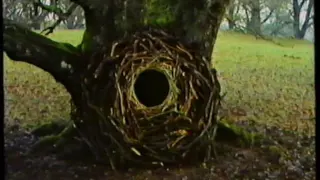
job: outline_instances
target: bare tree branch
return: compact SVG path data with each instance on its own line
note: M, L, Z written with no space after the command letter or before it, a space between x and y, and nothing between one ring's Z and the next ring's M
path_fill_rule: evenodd
M300 4L299 5L299 6L300 11L303 6L307 1L308 0L301 0Z
M275 9L271 9L273 10L270 10L269 14L265 17L266 18L262 20L261 24L264 24L272 15Z
M4 40L3 49L11 60L25 62L31 64L40 68L50 73L56 80L64 85L68 89L66 90L71 90L73 88L68 86L66 81L71 81L73 73L77 72L80 68L80 54L78 50L73 46L69 44L65 43L59 43L51 40L22 26L15 23L12 20L4 19L3 34Z
M307 26L307 29L311 27L313 24L314 26L314 22L312 21L313 22L309 22Z
M288 11L291 17L292 16L293 18L294 14L294 11L291 9L289 10Z
M313 10L313 4L314 6L313 0L309 0L309 3L307 8L307 12L305 17L305 21L309 21L312 17L313 18L314 15L311 16L312 8Z
M67 19L75 10L78 6L79 5L72 3L74 4L71 4L67 11L68 12L63 13L59 15L58 16L58 20L51 26L44 29L41 33L44 33L45 31L45 35L49 35L49 34L53 33L54 29L59 25L60 25L61 22L67 20Z
M308 6L307 8L307 12L302 26L301 31L306 32L309 27L311 26L310 24L310 20L313 19L314 15L311 16L311 14L313 7L313 0L309 0Z
M37 0L37 1L33 3L37 9L39 7L42 9L48 12L53 13L58 16L58 20L52 25L44 29L41 33L45 33L45 35L49 35L49 34L53 33L54 29L61 24L61 22L65 21L75 10L78 6L78 4L72 3L66 12L65 13L62 9L55 5L47 5L43 3L39 0Z
M246 18L246 23L248 24L250 20L249 14L248 10L249 11L248 7L246 5L242 5L243 8L245 12Z
M35 6L36 7L40 7L42 9L47 11L58 15L59 16L63 16L64 12L63 14L63 10L55 5L47 5L43 3L39 0L38 0L33 3Z
M306 21L310 22L309 21L314 19L314 15L310 16L306 19ZM312 22L313 24L313 21Z
M236 7L235 14L239 14L240 8L240 4L238 3L237 2Z

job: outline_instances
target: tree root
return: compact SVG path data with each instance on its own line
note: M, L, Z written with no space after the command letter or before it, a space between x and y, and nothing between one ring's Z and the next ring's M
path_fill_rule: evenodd
M79 136L77 130L73 126L72 122L67 123L55 122L43 125L32 131L33 135L40 137L40 138L32 147L28 153L29 155L48 153L53 153L60 157L64 159L77 159L90 156L89 148L82 142ZM63 128L63 130L60 129Z
M64 124L60 122L53 122L51 123L42 125L31 132L36 136L42 136L33 146L29 153L31 154L48 152L56 154L64 159L78 159L84 160L84 157L94 158L90 151L88 147L85 143L81 141L77 130L73 127L73 123ZM232 146L243 147L251 147L263 140L263 136L261 134L257 134L249 132L243 128L222 121L218 123L218 126L216 138L216 142L221 143L225 143ZM64 129L61 131L62 127Z
M53 121L49 123L42 125L41 126L34 129L30 132L35 136L38 137L42 137L50 135L57 135L63 131L67 125L67 122L61 120L59 121Z
M236 125L230 124L222 121L218 123L216 138L216 142L226 143L230 144L234 146L251 147L255 145L256 144L260 144L260 143L264 138L262 134L261 134L250 132L243 128Z

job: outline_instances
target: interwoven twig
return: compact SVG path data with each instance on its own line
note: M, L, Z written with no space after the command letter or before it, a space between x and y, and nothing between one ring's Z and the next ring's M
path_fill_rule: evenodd
M102 159L108 157L112 166L115 161L130 161L143 164L160 164L181 162L195 156L195 152L202 155L204 159L211 154L207 152L212 150L213 141L217 120L216 116L220 103L220 86L215 71L212 71L211 66L205 58L199 56L195 50L179 42L179 40L160 30L148 30L133 34L130 38L114 43L110 54L102 59L94 59L88 66L88 70L83 79L83 102L82 107L76 107L74 119L76 125L85 140L97 157ZM145 107L135 96L134 83L140 73L151 69L163 73L168 79L170 86L169 94L163 103L154 107Z

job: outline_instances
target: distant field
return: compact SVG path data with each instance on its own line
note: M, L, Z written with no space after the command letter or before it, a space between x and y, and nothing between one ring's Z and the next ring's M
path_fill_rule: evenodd
M224 107L228 109L225 113L230 121L235 121L252 120L261 123L285 128L296 131L305 132L314 134L315 113L314 72L314 51L313 44L304 41L290 40L278 40L279 45L263 40L257 40L253 37L229 32L220 32L215 48L213 60L213 65L218 71L224 93L227 92L224 103ZM17 121L27 127L58 119L68 119L69 105L69 96L61 85L57 84L50 75L39 69L25 63L9 61L6 57L4 62L5 74L5 78L6 102L9 108L9 122ZM75 45L81 41L82 31L58 31L50 36L52 39L71 43Z

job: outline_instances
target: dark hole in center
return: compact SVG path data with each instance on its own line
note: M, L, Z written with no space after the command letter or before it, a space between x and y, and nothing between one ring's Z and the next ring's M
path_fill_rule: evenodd
M170 86L167 77L162 73L158 71L154 70L146 70L141 73L138 76L135 82L134 87L135 94L140 103L146 106L147 107L151 107L159 105L164 102L164 101L167 97L170 89Z

